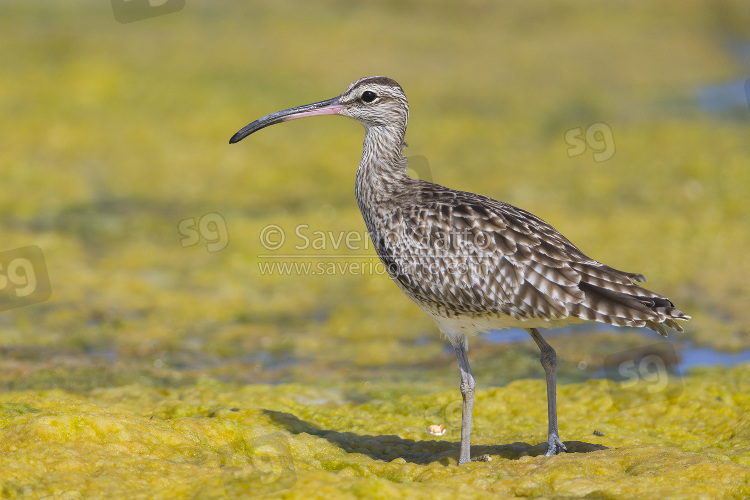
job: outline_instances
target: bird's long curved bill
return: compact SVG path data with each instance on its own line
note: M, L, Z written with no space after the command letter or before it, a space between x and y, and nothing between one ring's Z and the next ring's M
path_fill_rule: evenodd
M233 135L229 142L231 144L238 142L247 136L261 129L274 124L301 118L312 116L337 114L347 106L340 104L339 97L330 99L311 104L296 107L281 111L276 112L263 117L249 124Z

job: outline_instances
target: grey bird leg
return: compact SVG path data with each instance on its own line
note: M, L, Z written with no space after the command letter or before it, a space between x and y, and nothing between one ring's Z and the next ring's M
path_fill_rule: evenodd
M530 334L540 349L541 353L540 361L545 371L547 388L548 410L548 443L546 456L551 456L563 451L567 452L567 449L560 439L558 433L556 399L556 354L554 350L533 327L527 330Z
M470 449L472 418L472 414L475 390L475 380L472 373L466 353L467 349L465 340L463 345L454 347L458 361L461 374L461 383L460 388L463 400L462 414L461 437L460 453L458 465L464 464L470 461Z

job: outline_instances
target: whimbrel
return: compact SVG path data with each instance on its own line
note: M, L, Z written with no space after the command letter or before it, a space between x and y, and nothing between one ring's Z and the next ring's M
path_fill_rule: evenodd
M406 96L399 84L390 78L375 76L356 80L338 97L273 113L248 124L230 139L232 144L267 126L303 117L335 114L349 117L365 125L365 137L355 185L356 199L378 256L398 287L435 321L441 333L451 342L459 363L463 404L459 465L470 461L470 441L475 383L467 356L468 338L486 331L514 327L526 329L540 349L547 384L548 422L547 456L567 450L558 434L556 403L556 352L536 330L589 320L618 326L646 327L666 336L665 326L682 331L676 320L691 319L667 298L635 284L645 281L644 275L619 271L588 257L549 224L529 212L482 195L458 191L407 176L407 159L402 155L409 111Z

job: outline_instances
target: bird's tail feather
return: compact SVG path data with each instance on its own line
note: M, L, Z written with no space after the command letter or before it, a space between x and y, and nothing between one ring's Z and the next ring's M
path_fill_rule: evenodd
M683 329L675 320L689 320L690 316L676 308L667 297L638 295L615 291L581 281L579 285L586 295L584 302L584 314L586 309L590 310L596 318L589 318L584 315L584 319L593 319L620 326L646 327L664 336L668 336L665 326L682 333ZM647 293L654 293L633 285L635 294L641 289Z

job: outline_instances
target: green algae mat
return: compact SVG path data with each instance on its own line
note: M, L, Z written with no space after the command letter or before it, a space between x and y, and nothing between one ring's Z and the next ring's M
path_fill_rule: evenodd
M661 402L640 397L624 410L613 405L609 383L599 380L560 387L561 434L570 453L545 458L546 430L543 381L523 381L477 392L473 455L479 459L459 468L457 462L460 419L449 410L457 398L454 390L422 396L404 395L401 386L381 387L379 395L354 386L323 389L293 384L233 386L211 382L170 390L131 386L96 390L84 397L58 390L7 392L0 407L0 439L3 498L249 498L482 498L486 497L689 498L739 498L750 494L750 365L734 369L707 369L683 379L685 389L679 397ZM446 425L444 436L431 436L426 429L433 424Z
M0 324L0 498L471 498L494 497L689 498L748 498L748 366L750 343L750 202L750 119L747 52L750 9L740 0L603 3L454 1L362 2L97 1L35 2L0 2ZM571 453L545 458L546 402L537 346L524 333L495 333L472 340L469 356L478 385L471 464L457 468L460 404L456 359L428 318L399 292L380 267L354 199L354 175L361 153L362 127L340 117L303 120L265 130L235 147L226 143L240 127L270 112L338 95L359 76L389 75L403 85L411 106L406 150L412 175L515 204L547 220L594 259L648 277L648 287L667 296L692 317L683 334L663 338L641 330L581 326L544 335L558 352L560 433ZM720 353L736 364L695 369L694 352Z

